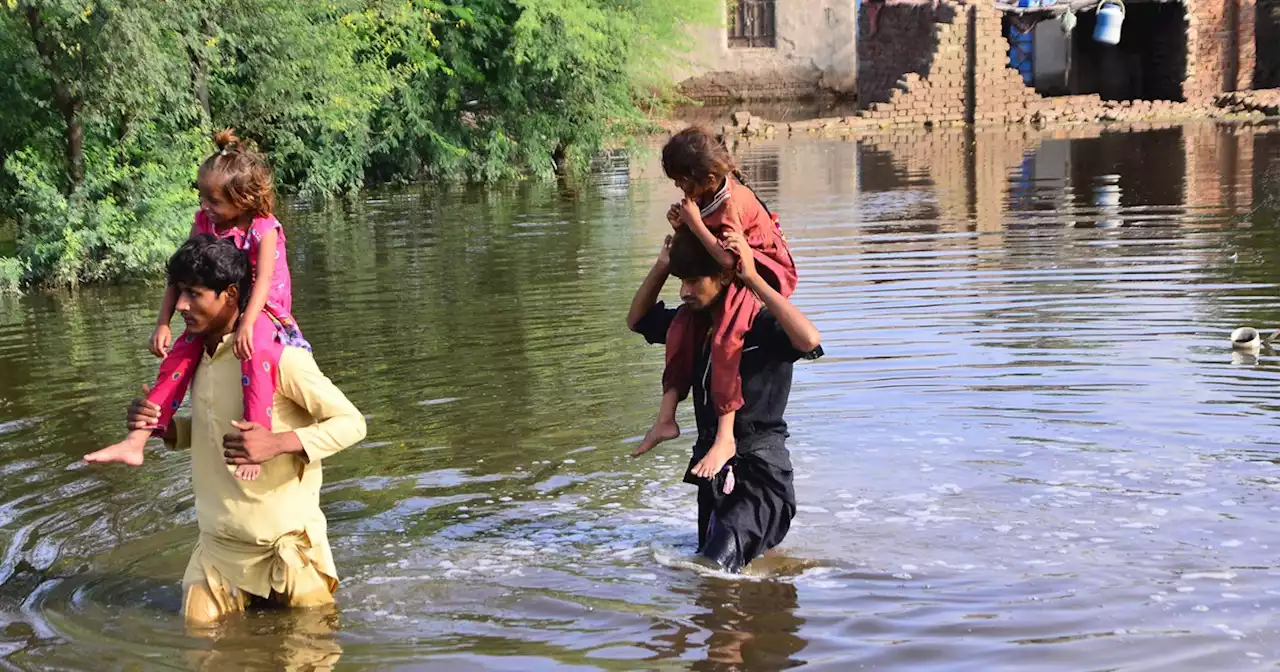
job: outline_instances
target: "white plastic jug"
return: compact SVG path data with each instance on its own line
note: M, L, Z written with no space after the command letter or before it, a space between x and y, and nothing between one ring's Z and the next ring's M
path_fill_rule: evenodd
M1122 25L1125 15L1125 10L1122 0L1102 0L1098 6L1096 14L1096 24L1092 39L1098 42L1111 45L1116 45L1120 42Z

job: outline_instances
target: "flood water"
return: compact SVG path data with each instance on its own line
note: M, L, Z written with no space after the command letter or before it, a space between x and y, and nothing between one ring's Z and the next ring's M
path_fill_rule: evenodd
M796 300L823 332L826 358L798 365L789 413L800 510L788 540L741 580L692 572L673 560L694 550L694 489L679 482L691 439L671 443L638 461L625 457L656 411L663 354L624 329L627 303L658 249L674 192L650 154L606 163L588 184L515 187L501 192L401 190L325 207L300 205L287 214L296 313L325 371L369 417L368 441L326 461L324 503L342 581L337 615L267 612L231 621L212 640L183 632L178 584L196 533L185 454L154 449L141 469L81 467L79 455L120 437L123 404L156 370L146 347L160 288L83 289L76 296L0 299L0 666L16 669L496 669L1005 669L1250 669L1280 664L1280 357L1233 357L1227 336L1234 326L1280 327L1280 242L1274 210L1256 209L1280 189L1266 174L1280 163L1280 131L1208 125L1124 133L1078 130L1070 137L962 131L843 140L780 140L737 147L747 174L783 220L801 272Z

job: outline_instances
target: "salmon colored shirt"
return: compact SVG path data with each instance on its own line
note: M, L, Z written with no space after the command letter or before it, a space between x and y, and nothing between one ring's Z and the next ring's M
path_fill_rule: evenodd
M223 436L235 431L230 422L242 420L241 366L233 351L231 334L226 336L211 357L206 349L196 371L191 391L192 417L177 419L175 448L191 448L192 481L199 531L198 554L206 571L253 595L268 597L273 589L281 593L286 575L302 561L310 564L336 583L337 575L327 537L327 521L321 510L322 460L364 439L367 427L361 413L319 369L309 351L295 347L285 347L278 368L279 379L273 407L273 432L295 432L304 452L282 455L263 463L261 476L253 482L234 478L234 467L224 463Z

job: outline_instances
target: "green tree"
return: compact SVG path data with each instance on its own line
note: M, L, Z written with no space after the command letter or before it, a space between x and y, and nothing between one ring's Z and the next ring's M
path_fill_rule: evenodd
M234 126L241 134L255 139L270 155L281 183L314 196L360 188L371 146L370 117L390 88L388 72L359 57L366 47L358 26L366 13L365 3L355 0L298 3L294 0L224 0L204 3L207 10L191 28L198 28L197 39L202 39L205 73L193 67L193 82L207 76L207 112L216 126ZM203 94L196 83L197 99Z
M10 189L5 201L18 226L18 252L37 279L61 285L123 277L156 269L186 228L177 213L185 209L187 222L195 196L191 187L195 141L191 104L173 63L179 47L170 28L169 4L134 0L75 2L68 0L7 0L0 17L5 71L13 73L6 92L12 105L37 111L20 136L6 139L4 167Z
M0 128L0 220L16 221L18 261L0 262L0 275L55 285L124 279L155 273L187 230L196 201L193 187L196 165L210 149L207 138L214 128L232 126L267 150L282 188L319 196L355 190L369 182L454 178L493 182L530 175L546 178L559 169L582 169L601 148L644 129L667 89L666 66L690 45L686 26L718 20L720 0L180 0L0 0L0 99L9 118Z

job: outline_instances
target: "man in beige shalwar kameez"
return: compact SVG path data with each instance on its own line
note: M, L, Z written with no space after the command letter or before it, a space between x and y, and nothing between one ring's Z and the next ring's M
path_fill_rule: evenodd
M191 388L192 417L174 420L165 437L170 447L190 448L199 537L183 579L184 615L189 624L208 624L257 603L306 608L332 604L338 580L327 536L327 523L318 503L322 480L321 460L365 438L364 417L319 370L308 349L287 346L279 362L272 431L242 420L241 367L233 352L232 338L248 289L248 259L230 242L197 237L184 244L169 262L169 281L180 290L177 307L190 332L205 339L206 347ZM128 428L155 427L160 409L140 398L129 407ZM262 464L261 477L251 482L233 477L236 464Z

